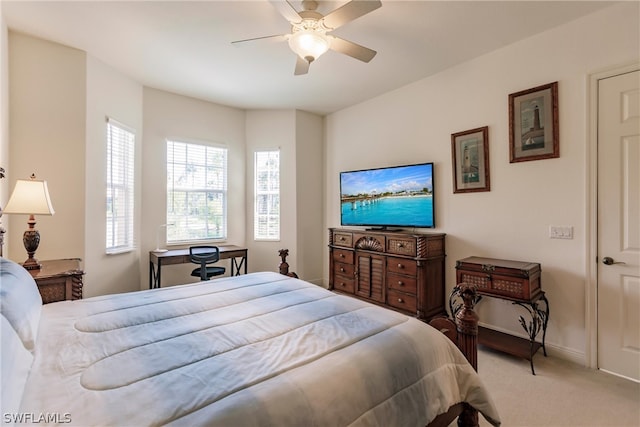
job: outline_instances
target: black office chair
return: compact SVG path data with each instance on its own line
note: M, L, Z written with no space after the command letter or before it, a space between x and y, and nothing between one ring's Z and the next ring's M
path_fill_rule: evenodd
M219 258L219 248L216 246L191 246L189 249L190 261L201 266L192 271L191 276L199 277L201 281L209 280L214 276L223 275L225 272L225 267L213 266L208 265L218 262Z

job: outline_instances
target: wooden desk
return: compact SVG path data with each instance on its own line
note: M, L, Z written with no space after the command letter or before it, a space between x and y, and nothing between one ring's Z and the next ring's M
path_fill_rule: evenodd
M83 278L84 272L80 267L80 258L73 258L71 259L65 259L40 261L41 265L41 269L37 270L29 270L37 285L44 304L58 301L82 299Z
M184 249L170 250L164 252L159 252L149 251L150 266L149 285L150 289L161 287L161 266L168 265L190 263L189 248ZM220 254L220 259L230 259L231 263L230 276L240 275L240 269L244 268L244 274L247 274L247 249L232 245L226 246L219 246Z

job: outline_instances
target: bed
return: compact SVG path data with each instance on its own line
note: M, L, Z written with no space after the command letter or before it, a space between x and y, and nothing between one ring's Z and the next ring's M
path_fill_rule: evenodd
M13 262L1 258L0 290L2 315L2 423L19 425L136 426L407 426L444 425L463 407L479 411L493 426L501 424L498 413L478 375L456 346L439 331L413 318L345 296L341 296L297 278L274 272L262 272L192 284L42 305L35 283L28 272Z

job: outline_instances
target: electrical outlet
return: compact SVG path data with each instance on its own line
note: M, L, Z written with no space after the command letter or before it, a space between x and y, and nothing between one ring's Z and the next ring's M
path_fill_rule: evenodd
M549 226L549 238L554 239L573 239L573 226Z

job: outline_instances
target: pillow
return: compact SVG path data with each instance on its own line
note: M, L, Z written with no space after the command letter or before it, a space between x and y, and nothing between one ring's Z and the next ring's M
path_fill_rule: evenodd
M23 393L29 373L34 357L24 346L20 338L7 319L2 314L0 321L0 347L1 351L0 362L1 366L0 375L2 379L0 393L0 412L2 415L2 425L8 421L5 414L18 414Z
M36 284L31 274L20 265L12 261L0 257L0 311L18 335L27 350L33 351L35 344L42 307L42 300Z

